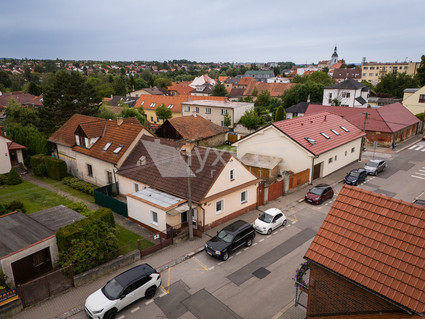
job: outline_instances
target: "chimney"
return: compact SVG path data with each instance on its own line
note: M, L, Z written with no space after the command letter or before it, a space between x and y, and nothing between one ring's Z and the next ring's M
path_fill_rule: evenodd
M325 116L324 120L326 121L327 117L326 113Z
M117 120L117 125L120 126L121 126L123 122L123 118L122 117L118 117Z

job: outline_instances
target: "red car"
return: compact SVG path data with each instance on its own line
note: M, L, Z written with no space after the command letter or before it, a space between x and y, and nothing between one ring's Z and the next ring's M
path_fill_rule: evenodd
M312 204L320 204L324 201L333 197L334 193L332 187L326 184L318 184L318 185L309 190L309 191L305 196L305 201Z

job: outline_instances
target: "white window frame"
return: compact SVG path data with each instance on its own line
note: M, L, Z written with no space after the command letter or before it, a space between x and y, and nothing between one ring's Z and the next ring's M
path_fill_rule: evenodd
M205 108L205 114L211 114L211 108Z
M152 210L150 211L151 215L151 222L153 225L158 226L158 213ZM155 220L156 218L156 222Z
M221 115L225 115L227 112L227 110L225 109L221 109Z
M184 106L184 111L186 112L190 112L190 106Z
M233 181L235 178L235 171L236 170L232 169L229 171L229 175L230 181Z
M93 167L92 165L87 163L87 174L89 177L93 177L94 173L93 175Z
M222 199L217 201L216 201L215 205L216 209L216 214L220 214L220 213L224 212L224 199ZM222 206L220 208L220 210L218 210L218 205Z
M139 191L139 187L138 183L134 183L133 185L134 187L134 192L138 192Z
M241 204L247 203L248 201L248 190L245 190L241 192Z

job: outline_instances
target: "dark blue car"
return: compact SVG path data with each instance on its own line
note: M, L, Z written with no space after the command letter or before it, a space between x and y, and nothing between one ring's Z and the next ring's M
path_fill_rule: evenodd
M365 169L359 168L358 169L354 169L349 172L344 179L344 181L346 184L356 186L366 180L367 175L367 171Z

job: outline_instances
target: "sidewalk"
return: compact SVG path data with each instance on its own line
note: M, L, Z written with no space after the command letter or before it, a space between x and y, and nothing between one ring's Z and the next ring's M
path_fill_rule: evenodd
M172 245L142 259L133 264L119 270L111 273L106 276L93 282L77 288L72 288L65 292L33 306L26 308L13 318L20 319L49 318L67 318L78 312L83 311L83 307L86 297L99 288L109 279L129 268L133 267L137 264L148 263L154 267L159 271L163 271L170 267L183 261L202 251L204 243L211 237L215 235L219 229L232 222L230 221L204 233L202 238L196 238L192 241L186 241ZM390 157L420 140L421 136L401 143L393 151L391 148L367 149L362 156L362 161L353 163L342 169L328 176L315 180L314 184L322 183L326 183L330 185L335 185L341 182L343 178L350 169L364 166L363 162L373 157L386 159ZM306 186L290 194L288 194L259 207L260 211L273 207L277 207L284 210L293 207L303 200L306 190L310 186ZM305 313L290 303L279 312L274 318L295 319L305 319ZM24 177L24 178L42 187L55 189L53 191L61 195L61 191L50 185L39 181L29 176ZM239 217L251 223L258 217L259 211L253 210ZM120 223L126 223L125 218L122 221L119 217ZM96 205L91 202L90 209ZM40 183L47 184L42 186ZM78 202L82 199L76 199Z

